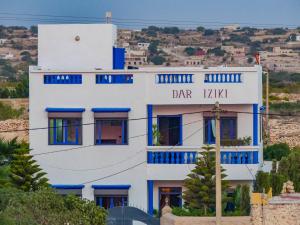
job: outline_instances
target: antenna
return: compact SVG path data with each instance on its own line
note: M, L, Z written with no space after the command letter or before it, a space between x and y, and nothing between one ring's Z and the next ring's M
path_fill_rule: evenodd
M111 11L107 11L105 15L106 19L106 22L107 24L111 23L112 16L112 12Z

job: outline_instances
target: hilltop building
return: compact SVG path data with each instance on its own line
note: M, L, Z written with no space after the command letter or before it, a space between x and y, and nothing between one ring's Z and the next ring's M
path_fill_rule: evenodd
M203 144L215 144L215 122L212 110L216 101L219 101L222 109L228 111L221 114L221 162L231 186L243 183L251 184L255 180L255 175L262 163L262 130L259 110L262 105L262 70L260 66L246 67L150 67L129 70L124 68L125 50L116 46L117 27L111 24L71 24L67 25L38 25L38 66L30 66L30 128L47 127L49 129L30 130L30 147L35 158L47 174L51 184L61 194L73 193L84 198L95 200L97 204L106 208L122 205L133 205L142 209L147 209L150 214L156 209L161 209L165 202L165 197L169 197L171 206L182 206L183 181L191 171ZM156 140L159 132L160 138Z

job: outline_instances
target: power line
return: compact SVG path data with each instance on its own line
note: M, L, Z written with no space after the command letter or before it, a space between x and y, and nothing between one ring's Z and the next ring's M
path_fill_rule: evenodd
M72 150L81 149L89 147L96 146L95 144L90 144L92 145L87 145L75 147L71 148L63 149L52 151L39 153L35 154L31 154L32 156L36 156L43 155L51 154L59 152L69 151ZM182 125L185 126L196 123L197 122L204 120L202 119L194 121L184 124ZM145 136L149 133L145 133L147 134L142 134L130 137L127 138L129 139L136 138L138 137ZM168 130L180 127L178 126L174 126L174 127L162 129L164 130ZM30 149L33 150L35 149Z
M137 25L150 25L154 24L171 25L192 25L207 24L216 26L220 25L239 24L251 26L278 26L295 27L300 26L295 24L267 23L263 23L241 22L233 21L229 22L217 21L213 21L191 20L179 20L157 19L153 19L131 18L112 18L117 23L125 23L126 26L129 23ZM22 19L22 17L15 17L18 16L30 16L34 18L23 17L24 19L35 20L42 20L55 18L58 19L70 19L69 22L74 22L75 18L79 22L83 20L93 22L105 21L104 17L80 16L63 15L43 14L24 13L20 13L0 12L1 15L16 16L14 17L10 17L6 19L13 20Z
M272 113L267 114L262 112L252 112L238 111L226 110L222 110L222 112L240 113L249 114L257 114L262 115L277 116L296 117L300 117L300 114L296 114L293 112L289 112L288 114ZM4 130L0 131L0 135L2 133L17 132L32 131L39 130L43 130L51 128L55 128L57 127L46 126L48 127L44 127L30 128L22 129ZM207 112L212 112L211 110L207 110L205 111L198 111L187 113L181 113L181 115L197 114ZM157 116L153 116L155 117L145 117L128 119L128 121L134 121L146 119L151 118L157 118ZM94 125L95 123L96 122L93 122L89 123L83 123L79 125L81 126L90 125ZM68 127L68 125L63 125L59 127ZM70 126L74 126L76 125L72 125Z
M46 127L28 128L24 129L20 129L8 130L0 131L0 133L16 132L31 131L40 130L44 130L50 128L57 128L55 127L48 126ZM142 120L150 118L157 118L157 116L152 116L154 117L148 117L132 118L130 119L129 117L128 121L135 121ZM196 114L206 112L211 112L209 111L196 111L194 112L182 113L179 115L185 115ZM83 123L78 126L93 125L97 123L95 122L91 122L89 123ZM70 127L67 125L63 125L59 127ZM73 125L71 126L75 126L77 125Z
M129 170L137 167L147 162L148 161L143 161L130 167L125 169L109 175L99 178L84 182L81 184L86 184L91 183L93 182L102 180L116 175L120 174ZM198 132L203 129L203 125L202 127L198 129L194 132L182 140L184 141L188 139L194 135ZM178 145L180 143L176 143L178 144L172 146L168 149L166 151L170 150Z

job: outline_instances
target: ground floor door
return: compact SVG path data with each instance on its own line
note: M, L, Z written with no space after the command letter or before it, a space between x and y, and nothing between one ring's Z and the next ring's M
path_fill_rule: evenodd
M168 198L168 200L170 207L181 207L182 205L182 188L180 187L160 187L159 190L159 210L161 213L161 209L165 206L166 202L166 198Z

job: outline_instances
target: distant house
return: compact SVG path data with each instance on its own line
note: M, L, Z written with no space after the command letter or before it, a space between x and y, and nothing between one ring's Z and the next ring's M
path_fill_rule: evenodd
M2 45L6 43L8 39L0 39L0 45Z
M125 56L125 65L130 66L139 66L147 64L147 58L146 51L144 50L136 50L126 49Z
M147 48L148 50L148 48L150 44L150 43L141 42L137 44L138 46L138 48L146 50Z
M13 54L9 52L9 53L0 54L0 59L2 59L9 60L14 58L14 55Z

